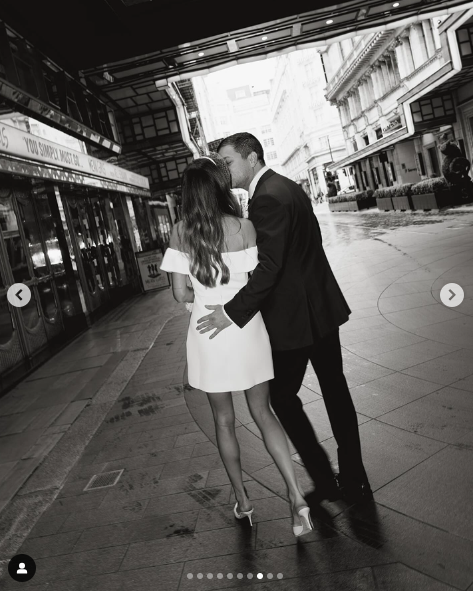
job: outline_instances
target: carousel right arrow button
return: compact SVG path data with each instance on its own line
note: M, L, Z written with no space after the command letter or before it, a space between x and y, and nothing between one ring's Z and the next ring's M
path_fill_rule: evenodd
M464 292L460 285L454 283L450 283L445 285L440 292L440 298L443 304L448 307L456 307L461 304L464 298Z

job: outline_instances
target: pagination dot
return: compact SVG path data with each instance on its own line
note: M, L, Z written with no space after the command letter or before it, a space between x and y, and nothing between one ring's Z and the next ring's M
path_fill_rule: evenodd
M247 573L247 578L252 579L256 576L257 579L263 579L265 575L262 573L257 573L255 576L253 573ZM223 579L225 574L219 573L214 576L219 579ZM271 580L276 576L271 573L267 573L267 578ZM233 579L235 575L232 573L227 573L227 579ZM208 579L213 579L214 575L213 573L207 573L206 575ZM243 579L245 575L241 573L237 573L236 576L239 579ZM187 578L191 579L195 578L193 573L187 573ZM205 575L202 573L197 573L197 579L202 579ZM281 573L276 574L277 579L283 579L283 574Z

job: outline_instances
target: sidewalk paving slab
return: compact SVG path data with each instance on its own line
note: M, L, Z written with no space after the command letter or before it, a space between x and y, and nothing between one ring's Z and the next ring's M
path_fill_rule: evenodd
M232 511L235 498L216 446L214 423L206 395L185 385L185 341L189 315L174 302L169 290L138 298L105 318L0 401L0 470L5 504L0 512L0 564L3 589L17 588L4 572L9 556L22 551L36 558L37 574L25 587L38 591L232 589L431 591L473 588L473 531L467 516L471 514L472 404L473 367L469 363L473 339L471 295L451 314L435 297L443 276L454 282L456 268L466 280L473 254L473 215L420 215L415 226L403 225L399 216L351 216L320 217L329 257L354 313L341 332L346 373L357 411L365 462L377 501L364 508L349 508L343 503L324 503L314 515L315 530L300 541L293 538L286 488L264 445L241 392L233 395L246 486L255 506L254 527L234 519ZM336 467L336 448L316 377L309 364L300 396L319 436ZM124 470L116 486L83 491L94 475ZM312 486L292 445L298 475L305 490ZM345 229L360 222L355 239L345 240ZM456 341L453 333L459 325L465 327ZM463 225L453 233L447 229L452 223Z

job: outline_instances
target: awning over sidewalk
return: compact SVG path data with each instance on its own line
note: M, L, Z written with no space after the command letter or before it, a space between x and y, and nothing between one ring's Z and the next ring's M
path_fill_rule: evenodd
M31 134L4 123L0 125L0 170L9 173L46 178L58 181L68 182L147 196L150 195L148 178L80 152L55 143L42 137Z
M358 161L375 154L383 150L387 149L395 143L412 136L412 134L408 131L407 127L403 127L388 135L343 159L331 164L327 166L327 170L331 172L353 164Z

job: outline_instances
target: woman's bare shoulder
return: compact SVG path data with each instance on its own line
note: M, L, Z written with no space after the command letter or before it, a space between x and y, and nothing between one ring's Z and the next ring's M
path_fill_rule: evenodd
M169 246L176 250L181 250L182 234L183 230L183 226L182 221L178 221L178 222L174 224L171 235Z
M244 239L245 247L248 248L252 247L256 245L256 232L255 228L253 224L250 220L245 218L241 218L241 224L242 232Z

